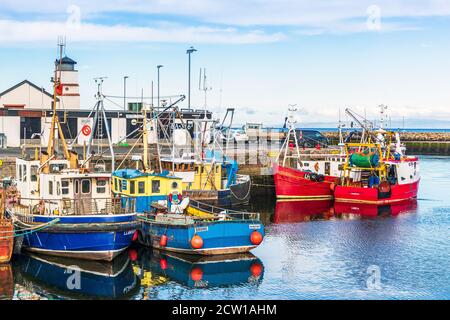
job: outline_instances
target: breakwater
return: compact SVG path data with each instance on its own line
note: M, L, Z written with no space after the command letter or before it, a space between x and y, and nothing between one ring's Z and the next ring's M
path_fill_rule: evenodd
M428 155L450 155L450 132L400 132L400 136L401 140L405 145L407 149L407 154ZM332 145L336 145L338 142L338 132L323 132L323 135L327 137Z

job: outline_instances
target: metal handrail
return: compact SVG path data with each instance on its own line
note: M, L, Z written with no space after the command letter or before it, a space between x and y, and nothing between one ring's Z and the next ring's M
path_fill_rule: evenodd
M192 208L201 210L215 215L218 214L225 214L233 218L237 218L240 217L240 219L258 219L259 221L259 213L253 213L241 211L238 211L230 209L222 208L209 204L201 202L194 200L190 200L190 204L188 205L192 207Z

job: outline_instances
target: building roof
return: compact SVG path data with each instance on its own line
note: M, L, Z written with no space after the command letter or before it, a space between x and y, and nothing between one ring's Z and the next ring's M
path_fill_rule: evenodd
M77 64L77 62L70 58L66 56L61 59L62 64L73 64L71 65ZM57 59L56 62L56 64L59 64L59 59Z
M8 93L25 84L27 84L39 91L41 91L48 96L52 98L53 98L53 95L45 90L43 87L40 87L30 81L25 79L21 82L11 87L0 93L0 96L2 96Z

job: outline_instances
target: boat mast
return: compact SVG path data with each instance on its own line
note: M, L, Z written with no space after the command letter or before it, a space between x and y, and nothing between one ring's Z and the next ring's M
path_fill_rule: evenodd
M53 101L52 110L53 112L50 131L49 140L47 148L48 160L55 156L56 135L55 133L57 127L59 136L63 146L63 152L66 159L70 160L71 156L67 145L57 113L57 95L62 95L57 92L62 91L61 78L62 54L65 47L65 40L61 37L58 38L59 56L59 61L57 60L55 64L53 91ZM59 69L58 66L58 61L59 63Z
M143 113L143 132L142 136L143 140L143 160L144 172L147 172L149 168L148 155L148 138L147 119L147 110L146 106L143 105L142 109Z

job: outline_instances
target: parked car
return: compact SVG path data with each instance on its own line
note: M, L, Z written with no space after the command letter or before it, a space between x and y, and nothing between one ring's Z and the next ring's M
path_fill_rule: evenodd
M317 130L305 129L298 129L296 130L296 134L298 141L299 147L303 147L310 148L317 147L318 144L321 147L328 147L329 143L329 140L322 134L318 131ZM292 135L291 137L289 143L294 143Z

